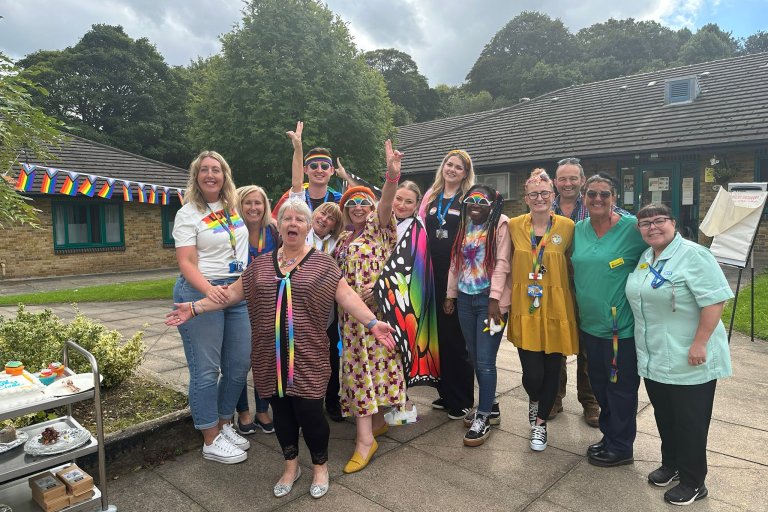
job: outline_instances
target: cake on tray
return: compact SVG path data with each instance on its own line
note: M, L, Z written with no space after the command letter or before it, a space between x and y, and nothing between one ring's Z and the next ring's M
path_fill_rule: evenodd
M36 377L25 371L20 375L10 375L5 372L0 373L0 411L4 410L13 409L35 403L43 400L47 397L44 392L45 388Z

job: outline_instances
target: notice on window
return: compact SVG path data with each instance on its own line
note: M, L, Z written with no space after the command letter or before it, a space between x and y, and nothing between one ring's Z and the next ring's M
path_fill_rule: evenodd
M634 202L634 176L624 176L623 182L623 186L624 196L623 201L624 205L632 205Z
M694 177L682 178L682 205L694 205Z
M714 173L714 168L710 167L706 167L708 168L705 168L705 183L711 183L715 182Z
M669 177L659 177L658 180L658 190L661 191L668 191L669 189Z
M648 191L651 192L655 192L660 190L659 187L659 178L649 178L648 183Z
M654 203L661 203L662 201L662 191L653 191L651 194L651 201Z

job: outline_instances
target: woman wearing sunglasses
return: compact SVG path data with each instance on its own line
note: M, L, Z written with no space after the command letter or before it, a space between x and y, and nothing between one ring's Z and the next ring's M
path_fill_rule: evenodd
M547 417L557 397L563 356L578 353L578 337L568 264L573 239L574 223L571 219L551 212L554 190L552 181L543 169L535 169L525 184L525 203L529 206L530 213L511 219L510 226L513 250L512 265L512 304L507 338L517 347L523 371L523 385L529 397L528 420L531 426L530 437L530 449L542 452L547 446Z
M633 463L633 445L636 435L636 421L639 381L634 335L634 319L625 292L627 277L634 269L642 253L647 247L636 227L637 219L631 215L620 216L614 209L616 189L611 176L601 173L589 178L586 183L586 204L590 218L578 222L575 228L572 261L579 318L580 340L586 347L590 383L600 406L599 425L603 439L587 448L588 461L595 466L609 467Z
M463 439L464 445L473 447L482 445L489 435L491 424L500 424L500 412L494 403L497 379L496 358L502 336L511 294L508 285L510 246L509 232L507 227L509 219L503 213L503 199L498 192L485 185L475 185L468 192L462 202L461 219L452 251L446 298L443 304L445 315L453 315L456 311L469 354L473 364L479 387L479 398L477 410L466 415L465 422L470 426Z
M379 447L374 437L386 433L387 427L381 407L398 407L405 403L405 385L400 355L374 339L367 326L344 311L339 311L339 323L342 335L341 373L342 377L340 398L342 413L345 417L355 417L357 430L354 454L343 469L345 473L357 472L366 467ZM400 176L401 153L392 149L391 141L387 140L385 146L387 169L380 202L376 207L373 193L366 187L350 187L342 197L343 220L348 229L339 238L334 255L347 282L370 307L374 307L373 286L397 242L397 226L393 211L393 201Z
M732 372L726 331L720 319L726 300L733 298L733 294L716 260L706 248L685 239L676 231L676 224L669 206L651 203L639 210L637 227L643 239L650 247L643 254L627 281L626 292L635 320L635 335L638 367L653 407L658 430L661 438L661 466L648 475L649 482L662 488L679 479L679 484L665 493L664 500L677 505L687 505L708 495L704 482L707 471L706 445L717 379L730 376Z
M474 400L474 374L460 326L456 315L446 315L440 306L445 301L452 248L459 230L461 215L461 199L476 182L471 159L467 152L457 149L448 152L438 167L433 185L426 192L418 215L424 220L429 240L430 254L433 267L437 320L441 380L438 387L439 398L431 403L433 408L447 410L449 419L463 419L471 410Z

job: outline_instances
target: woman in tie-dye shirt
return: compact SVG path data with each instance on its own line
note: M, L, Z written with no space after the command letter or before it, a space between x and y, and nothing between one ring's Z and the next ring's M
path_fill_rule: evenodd
M451 315L457 310L462 331L474 368L479 387L479 398L477 410L469 413L465 419L465 426L469 427L463 441L466 446L480 446L490 433L490 424L500 424L500 412L494 400L497 380L496 358L509 305L510 291L508 284L510 248L508 218L502 214L503 198L498 192L485 185L474 185L467 193L462 201L460 226L452 249L447 294L443 307L445 313ZM489 331L489 324L497 328Z

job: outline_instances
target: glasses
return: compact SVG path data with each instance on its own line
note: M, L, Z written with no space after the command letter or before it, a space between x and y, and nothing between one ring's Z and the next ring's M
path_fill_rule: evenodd
M580 163L580 159L570 157L572 158L566 158L562 159L557 162L557 165L575 165Z
M472 205L491 206L494 202L483 196L477 195L473 195L468 197L463 200L463 204Z
M548 191L544 191L527 193L526 195L529 199L533 200L538 199L536 198L540 196L543 199L547 199L552 195L552 191Z
M672 219L669 217L659 217L651 221L641 221L636 224L639 229L646 230L650 229L651 225L656 226L654 227L660 228L665 225L666 222Z
M324 171L328 170L331 166L331 164L324 162L320 163L316 162L313 162L307 165L312 170L316 170L320 168Z
M611 197L612 196L612 192L603 190L604 191L587 190L589 191L586 191L586 196L591 199L595 198L599 195L601 199L607 199Z
M357 206L373 206L373 202L369 198L365 197L355 197L347 200L344 205L345 208L349 207L350 208Z

